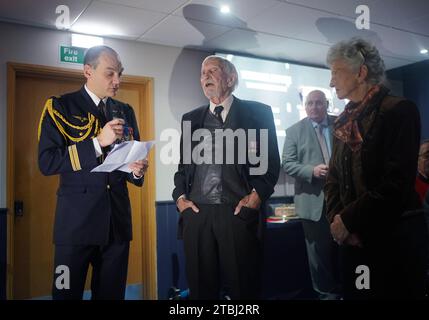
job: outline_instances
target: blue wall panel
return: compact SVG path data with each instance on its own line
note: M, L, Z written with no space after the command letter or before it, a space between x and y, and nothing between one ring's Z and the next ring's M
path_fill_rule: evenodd
M6 276L7 260L6 262L7 256L7 217L6 212L7 214L7 209L1 208L0 211L0 300L6 299Z

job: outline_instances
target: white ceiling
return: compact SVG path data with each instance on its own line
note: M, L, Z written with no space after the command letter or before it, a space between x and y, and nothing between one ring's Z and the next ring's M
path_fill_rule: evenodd
M0 21L10 22L54 29L57 16L54 9L60 4L67 5L70 10L71 31L84 33L102 32L104 36L173 46L201 49L209 51L226 51L255 56L319 65L325 65L325 57L329 46L336 42L356 35L364 37L374 42L382 54L388 69L428 59L429 55L422 55L419 51L423 48L429 49L429 0L368 0L364 2L370 9L370 30L358 30L355 26L356 8L363 1L347 0L152 0L26 0L14 1L0 0ZM229 4L232 13L226 15L219 13L220 4Z

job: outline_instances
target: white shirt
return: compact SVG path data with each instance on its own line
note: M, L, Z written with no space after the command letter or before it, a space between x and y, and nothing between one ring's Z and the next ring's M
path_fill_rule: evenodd
M105 104L107 104L107 99L109 98L105 97L101 99L95 94L91 91L89 89L85 83L84 87L86 91L93 101L97 107L102 99Z
M222 106L223 108L222 112L221 113L222 121L223 119L224 123L227 116L233 102L233 97L234 96L230 95L223 101L219 104L216 104L211 101L210 100L210 105L209 107L211 112L214 114L214 110L216 106Z
M105 104L107 101L107 97L101 99L95 94L91 91L89 89L85 83L84 87L86 91L90 97L93 101L97 108L102 99ZM101 156L102 154L102 150L97 138L93 138L93 142L97 158Z

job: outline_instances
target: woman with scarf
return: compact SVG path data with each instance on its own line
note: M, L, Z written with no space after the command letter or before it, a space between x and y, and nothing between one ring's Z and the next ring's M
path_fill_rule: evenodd
M424 217L420 208L420 201L415 189L415 181L420 138L420 119L418 109L412 102L402 98L389 95L389 90L381 84L384 80L384 63L376 47L363 39L355 38L340 42L330 48L327 57L327 62L331 70L331 87L335 87L338 98L350 100L344 111L334 123L334 143L325 190L327 206L327 215L334 240L340 245L344 299L411 298L423 298L424 294L425 264L427 252L427 231Z

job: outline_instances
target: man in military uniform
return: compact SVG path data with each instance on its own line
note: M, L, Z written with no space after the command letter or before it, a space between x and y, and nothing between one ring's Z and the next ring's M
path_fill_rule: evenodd
M147 168L147 160L141 160L130 164L131 173L116 171L109 173L101 172L91 173L92 169L101 164L114 143L120 140L139 140L139 133L133 109L128 105L113 99L118 89L123 69L118 54L106 45L89 48L84 59L84 75L87 81L79 91L48 99L42 114L39 126L39 168L44 175L60 174L54 230L55 255L54 266L53 299L82 299L88 267L92 265L93 271L91 283L92 299L123 299L125 294L129 251L129 243L132 238L131 210L127 187L127 181L142 187L145 172ZM60 278L65 265L69 271L69 287Z

